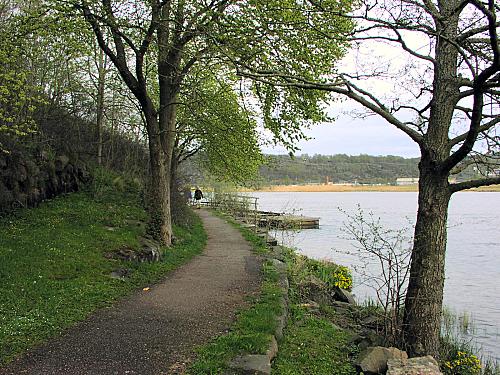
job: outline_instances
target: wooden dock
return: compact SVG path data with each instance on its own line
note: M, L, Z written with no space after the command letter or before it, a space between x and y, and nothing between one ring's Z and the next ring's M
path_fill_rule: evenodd
M265 227L279 229L319 229L319 218L315 217L311 217L301 216L286 214L267 213L264 215L259 215L259 227Z
M258 198L249 196L243 196L221 193L211 199L206 199L200 203L208 206L228 213L240 221L250 226L271 229L285 229L290 230L313 229L319 229L319 217L308 217L300 215L296 215L267 211L262 211L257 209L257 202Z

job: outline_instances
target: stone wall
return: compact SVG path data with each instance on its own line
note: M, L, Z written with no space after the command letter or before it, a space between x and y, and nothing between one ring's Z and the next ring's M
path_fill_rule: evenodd
M0 216L17 208L37 206L42 201L56 196L63 193L78 191L90 178L87 168L81 163L70 159L64 155L51 156L48 151L31 151L24 149L16 149L9 153L0 152Z

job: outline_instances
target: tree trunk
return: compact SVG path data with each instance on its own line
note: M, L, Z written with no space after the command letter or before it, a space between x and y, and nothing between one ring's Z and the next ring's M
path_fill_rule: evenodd
M149 219L147 227L147 233L157 240L168 246L172 243L172 227L170 211L170 188L165 166L164 161L164 154L159 135L149 134L150 173L150 179L148 186L147 207L149 215Z
M428 128L420 147L421 151L418 208L411 263L409 284L405 301L405 308L403 322L403 338L410 356L430 355L439 357L439 340L440 336L443 294L445 275L445 258L447 238L447 216L451 192L448 181L449 171L443 169L443 164L450 154L449 133L455 107L460 97L460 85L457 73L458 52L456 46L449 42L457 36L459 13L455 11L459 3L455 0L444 0L439 2L440 12L446 23L436 18L436 28L441 36L436 42L433 87L433 98L430 108Z
M106 67L106 61L104 52L99 48L98 74L98 81L97 104L97 119L96 123L97 129L97 161L98 165L102 165L103 134L104 106L105 85Z
M447 238L447 220L448 206L451 195L448 183L448 176L440 173L431 162L429 157L423 157L419 166L420 170L418 208L414 237L414 243L411 260L410 278L406 296L403 323L403 337L409 356L432 355L437 357L439 353L439 341L445 273L445 257Z

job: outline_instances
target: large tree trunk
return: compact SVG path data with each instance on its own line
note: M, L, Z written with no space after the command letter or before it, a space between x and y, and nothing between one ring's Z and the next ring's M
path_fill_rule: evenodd
M104 52L99 48L98 73L98 81L97 104L97 145L97 161L98 165L102 165L103 136L104 110L105 81L106 75L106 58Z
M404 341L410 356L432 355L437 356L439 352L439 341L445 272L445 258L447 238L447 222L448 206L451 195L449 188L447 175L442 175L435 167L428 158L424 157L420 164L420 171L418 209L415 230L409 282L405 303L403 326Z
M451 192L448 181L449 171L444 169L443 164L450 154L449 133L455 106L459 99L459 83L457 79L457 63L458 53L456 47L448 40L454 40L458 26L458 14L455 0L446 0L439 3L442 14L446 15L447 21L443 26L438 19L435 24L439 34L445 36L439 39L436 44L433 86L433 99L430 109L428 128L420 147L421 152L418 208L410 270L410 278L405 303L405 309L403 321L403 338L410 356L431 355L437 357L439 353L439 342L445 274L445 258L447 238L447 215Z
M149 134L149 141L150 167L150 180L148 184L147 205L149 216L147 231L153 238L169 246L172 241L172 227L170 211L170 190L169 181L164 162L164 154L159 135L150 135Z

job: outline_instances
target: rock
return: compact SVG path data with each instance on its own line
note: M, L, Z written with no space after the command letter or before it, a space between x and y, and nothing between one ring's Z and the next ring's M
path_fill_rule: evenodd
M366 330L361 331L359 335L361 339L356 343L359 348L361 351L367 349L368 347L381 346L382 346L384 342L384 338L373 330L368 329L364 329Z
M283 332L286 326L287 316L286 311L284 308L283 314L277 317L277 323L275 332L275 336L279 343L283 338L284 336Z
M332 303L333 299L329 290L326 284L322 280L312 275L308 275L304 280L299 283L298 288L301 295L305 298L318 303L328 305Z
M308 302L300 304L299 306L302 307L312 310L319 310L320 306L317 302L313 301L308 301Z
M26 181L26 180L28 176L28 172L25 166L21 164L19 164L13 172L13 177L18 181L22 182Z
M267 358L268 356L269 361L271 361L274 359L278 352L278 344L276 339L273 335L271 338L271 342L269 348L266 352Z
M258 375L267 375L271 373L271 364L267 355L247 355L243 356L240 356L234 359L229 365L231 369L237 370L239 374Z
M334 296L336 300L354 305L356 304L355 300L352 294L348 291L341 288L336 287Z
M287 267L285 263L281 261L276 259L272 259L271 262L276 268L279 272L283 272L286 273L287 271Z
M159 249L155 248L147 247L149 248L144 248L137 254L139 262L155 262L160 261L161 257L161 253Z
M112 258L116 258L129 261L136 261L137 259L137 255L135 251L131 248L124 247L108 255L107 257Z
M149 238L141 237L139 241L140 241L142 248L138 254L138 260L141 262L147 261L150 262L160 261L162 253L161 249L161 245L157 242Z
M64 172L71 175L74 173L74 166L70 163L66 165L64 169Z
M113 279L125 280L125 278L129 275L130 271L128 269L122 268L120 268L116 270L112 272L111 271L110 277L115 278Z
M387 375L442 375L442 372L440 372L439 366L436 360L431 356L427 356L423 357L418 357L409 359L406 361L402 361L398 359L389 359L387 362L388 368Z
M288 291L289 287L289 282L288 278L285 274L281 274L279 280L279 284L282 289L286 291Z
M69 158L68 157L64 155L59 155L61 156L56 157L55 162L55 171L58 172L62 172L66 166L69 162Z
M372 328L377 328L383 326L383 321L381 317L378 317L374 315L372 315L363 319L360 323L362 326Z
M404 363L406 363L408 357L406 352L405 352L393 347L387 348L378 346L376 347L369 347L359 355L358 359L356 362L356 367L366 375L384 374L387 370L388 366L388 360L396 359Z

